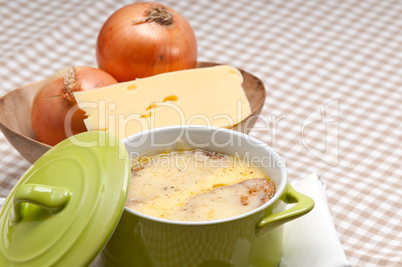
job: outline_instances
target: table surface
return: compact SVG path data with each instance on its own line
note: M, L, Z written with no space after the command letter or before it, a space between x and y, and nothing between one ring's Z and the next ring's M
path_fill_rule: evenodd
M199 60L230 64L254 74L262 80L266 88L267 96L263 110L250 134L265 142L286 159L290 182L297 181L311 172L318 171L326 185L329 206L341 243L352 266L401 266L402 258L402 67L402 1L361 1L357 0L331 1L268 1L230 0L186 1L164 0L159 2L170 6L186 17L194 29L198 40ZM0 1L0 97L20 86L46 78L61 69L74 65L96 65L95 46L97 35L104 21L117 9L132 2L108 0L97 1L83 0L53 1L44 0L26 1ZM18 179L30 165L0 133L0 196L6 196Z

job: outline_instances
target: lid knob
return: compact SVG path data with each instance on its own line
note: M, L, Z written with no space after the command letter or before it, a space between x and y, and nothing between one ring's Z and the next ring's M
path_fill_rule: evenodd
M18 223L25 212L23 203L28 203L33 204L49 211L50 212L56 212L62 210L66 205L70 199L71 193L67 188L53 186L36 184L24 184L17 189L13 199L13 206L10 223L13 224Z

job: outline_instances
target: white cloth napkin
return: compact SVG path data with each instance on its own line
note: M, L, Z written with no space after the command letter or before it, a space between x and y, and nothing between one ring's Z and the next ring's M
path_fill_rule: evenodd
M306 215L285 224L284 228L283 253L280 267L342 267L351 266L346 257L339 240L328 208L325 192L323 184L319 181L317 173L313 173L297 183L292 184L295 190L312 198L315 202L315 206L313 210Z

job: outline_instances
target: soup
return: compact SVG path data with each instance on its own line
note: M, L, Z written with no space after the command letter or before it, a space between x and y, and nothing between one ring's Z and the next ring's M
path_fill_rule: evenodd
M275 192L275 185L261 167L253 166L237 157L198 149L184 151L177 151L166 153L161 153L153 156L143 157L133 163L129 194L126 206L137 211L154 217L177 221L211 221L236 216L258 208L272 198Z

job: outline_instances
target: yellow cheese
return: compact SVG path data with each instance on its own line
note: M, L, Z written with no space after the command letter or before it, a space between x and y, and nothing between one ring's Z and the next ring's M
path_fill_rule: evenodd
M106 130L122 139L136 133L153 128L175 125L201 125L221 127L230 127L236 125L251 114L251 108L242 86L243 78L241 74L236 68L227 65L187 70L166 73L150 77L113 85L90 91L75 92L74 94L80 109L84 110L88 118L84 120L87 130Z

